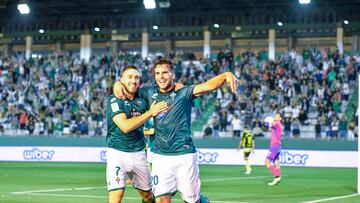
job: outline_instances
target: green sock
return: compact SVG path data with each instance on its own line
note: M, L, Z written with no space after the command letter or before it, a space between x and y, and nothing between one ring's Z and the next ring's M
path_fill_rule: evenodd
M209 200L205 195L201 194L200 195L200 203L209 203L210 201Z

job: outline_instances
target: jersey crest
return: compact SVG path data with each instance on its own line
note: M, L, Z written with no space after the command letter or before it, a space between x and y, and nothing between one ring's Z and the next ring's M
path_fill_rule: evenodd
M176 94L177 93L173 92L170 94L171 100L173 103L176 95Z
M155 100L157 98L158 94L159 93L155 93L150 97Z

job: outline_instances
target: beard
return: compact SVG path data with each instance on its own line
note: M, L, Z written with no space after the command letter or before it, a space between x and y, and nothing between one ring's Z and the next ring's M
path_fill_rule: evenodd
M125 93L128 94L132 94L133 95L138 91L139 87L134 87L136 88L132 87L129 87L124 85L125 89Z

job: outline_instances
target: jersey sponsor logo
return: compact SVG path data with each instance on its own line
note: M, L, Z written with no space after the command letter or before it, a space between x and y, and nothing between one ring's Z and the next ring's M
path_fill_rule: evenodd
M119 111L119 105L116 103L111 103L111 108L113 112L115 112Z
M287 151L282 151L284 152L281 152L279 159L280 164L293 165L302 165L302 166L306 165L306 162L309 156L308 154L291 154Z
M141 115L141 112L140 112L134 108L131 110L131 114L130 117L136 117Z
M220 155L217 153L208 153L210 152L202 153L201 151L197 150L198 160L199 163L215 163L217 158Z
M23 152L23 156L25 160L52 160L52 156L55 154L54 150L41 150L37 148L33 148L30 150L24 150Z
M165 111L160 113L155 117L158 119L165 117L168 113L169 112Z

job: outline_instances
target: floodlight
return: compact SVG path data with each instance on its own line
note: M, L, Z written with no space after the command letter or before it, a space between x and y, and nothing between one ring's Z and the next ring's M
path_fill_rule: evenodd
M147 9L155 9L156 8L156 4L154 0L143 0L144 7Z
M309 4L311 0L299 0L299 3L302 4Z
M17 8L21 14L28 14L30 13L30 9L27 3L19 3L17 6Z

